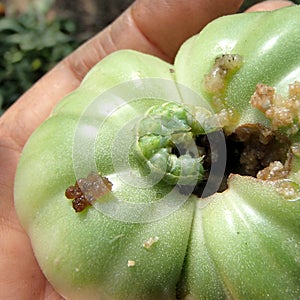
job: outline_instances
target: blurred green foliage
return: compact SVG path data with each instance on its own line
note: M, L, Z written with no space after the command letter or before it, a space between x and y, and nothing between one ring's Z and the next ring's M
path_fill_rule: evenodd
M31 6L25 13L13 16L4 16L0 17L0 51L1 55L0 64L0 115L8 107L36 81L54 65L79 45L79 41L76 40L74 36L76 29L76 25L72 20L66 19L62 19L56 16L49 17L49 12L53 1L41 1L36 4Z

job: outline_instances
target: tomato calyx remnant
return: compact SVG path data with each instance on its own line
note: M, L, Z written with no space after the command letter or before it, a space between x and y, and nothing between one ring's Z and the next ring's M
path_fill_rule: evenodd
M66 189L65 194L66 198L72 199L72 204L75 212L79 212L83 211L86 207L91 206L95 201L111 191L112 189L112 184L107 178L100 175L94 172L87 176L87 178L81 178L76 180L75 185L71 185Z
M168 184L173 185L178 184L181 193L185 194L185 188L193 184L195 185L193 194L201 196L211 169L212 158L219 157L218 149L218 132L224 132L227 149L226 169L218 192L224 191L227 187L227 178L231 173L255 177L261 180L276 180L286 178L290 172L290 158L292 154L291 142L288 135L260 124L246 124L238 126L232 133L226 133L219 119L219 114L212 115L199 108L193 108L177 103L168 102L162 105L153 106L139 123L137 142L138 153L142 158L142 162L153 172L158 170L165 175L162 179ZM212 140L216 145L211 144Z
M140 121L137 130L137 142L136 147L137 153L140 158L142 169L149 173L155 174L168 184L173 185L177 184L182 185L192 185L203 180L203 159L205 155L202 148L197 146L195 142L196 137L216 130L216 121L210 112L204 108L200 107L194 107L173 102L165 102L164 104L151 107Z

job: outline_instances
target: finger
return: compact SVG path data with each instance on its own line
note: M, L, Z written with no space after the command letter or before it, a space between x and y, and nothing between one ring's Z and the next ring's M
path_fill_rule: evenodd
M210 21L218 16L235 12L239 7L242 1L238 0L225 1L221 0L208 1L192 0L188 1L176 0L138 0L117 19L114 23L84 45L59 64L28 91L19 100L2 118L0 122L5 123L5 129L19 147L22 147L30 134L49 114L55 104L64 96L78 86L84 75L88 72L90 68L108 54L118 49L129 48L152 54L167 60L172 60L180 44L186 39L197 32Z
M132 16L137 26L136 26L152 45L156 48L160 49L163 54L172 62L180 46L186 39L200 31L207 23L220 16L227 14L235 13L238 9L243 1L180 1L168 0L160 1L159 8L155 3L156 1L150 0L145 1L137 1L132 8ZM153 26L153 17L155 15L156 26Z
M290 1L280 0L271 0L269 1L265 1L252 6L248 10L247 8L247 12L260 11L266 11L278 9L283 7L288 6L294 5L294 3Z
M71 57L69 61L70 64L80 80L93 65L109 53L119 49L133 49L150 54L154 55L172 63L180 45L189 37L197 33L209 22L219 16L236 12L242 2L241 0L233 0L225 2L220 0L208 1L202 0L191 0L187 1L177 0L162 0L158 1L148 0L136 0L132 6L109 27L94 38Z

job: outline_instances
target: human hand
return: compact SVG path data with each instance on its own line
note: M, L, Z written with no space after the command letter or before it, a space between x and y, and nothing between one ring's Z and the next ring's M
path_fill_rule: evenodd
M236 12L242 1L238 0L223 1L219 0L205 1L198 0L182 1L160 1L138 0L119 18L110 26L77 50L58 65L17 101L0 119L0 189L1 193L0 208L0 299L57 299L61 298L53 289L43 275L33 255L29 239L19 223L14 209L13 198L13 188L14 176L18 160L24 144L34 130L49 114L59 100L77 87L90 68L108 54L118 49L131 48L157 56L168 61L172 62L179 47L186 39L200 31L207 23L219 16ZM286 1L269 1L255 6L251 10L273 9L290 4Z

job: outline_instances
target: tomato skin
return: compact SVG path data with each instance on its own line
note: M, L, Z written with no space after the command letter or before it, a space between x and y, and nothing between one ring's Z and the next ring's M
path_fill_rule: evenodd
M30 236L35 254L44 273L58 292L68 299L124 299L124 295L138 299L142 294L145 299L171 299L175 297L176 289L187 246L194 208L194 201L189 201L177 211L163 219L147 223L126 222L117 220L90 206L81 213L75 213L70 201L65 196L65 189L76 181L74 166L74 154L76 148L80 153L79 158L86 159L88 147L78 147L74 142L78 128L78 121L83 123L83 135L88 134L103 121L107 120L95 143L97 165L103 176L114 177L113 163L110 150L117 134L127 122L142 114L151 106L162 101L153 99L129 103L120 107L111 118L104 110L88 112L89 107L97 95L118 83L132 79L155 76L170 79L170 65L154 57L131 51L123 51L111 56L89 73L81 87L61 102L55 109L51 117L38 128L25 146L18 168L15 183L15 205L21 221ZM129 184L123 184L121 179L115 178L113 182L114 193L123 200L143 203L169 192L171 187L160 186L148 188L137 188ZM156 235L160 240L148 250L142 245ZM118 72L110 67L118 63ZM130 261L134 261L136 266L128 266ZM125 65L123 70L120 60ZM82 117L85 111L88 115Z
M198 202L192 232L186 259L186 266L183 277L183 294L192 294L197 299L214 299L216 295L220 298L257 299L277 298L282 299L297 299L299 295L299 247L295 245L299 242L299 203L284 201L272 188L269 184L259 182L253 178L234 175L229 180L229 188L221 194L216 194L210 197L211 203L203 208L203 203ZM223 287L226 281L226 288Z
M180 200L183 194L173 187L160 182L146 187L120 176L116 167L122 155L115 157L114 151L123 154L131 137L124 134L122 130L130 135L134 127L132 121L145 114L154 105L162 104L168 101L155 95L171 91L174 102L188 102L179 89L186 87L195 93L215 111L213 94L207 91L203 83L206 74L210 72L216 58L223 54L239 54L243 59L242 65L225 82L225 87L221 95L226 101L226 106L240 114L236 126L247 123L259 123L269 126L269 121L262 113L250 106L249 100L258 82L274 86L280 93L285 94L287 85L300 78L300 6L295 6L273 12L253 13L229 16L218 19L210 24L198 35L185 42L177 55L174 66L148 55L129 50L115 52L103 60L90 71L78 89L63 99L57 106L50 117L34 133L25 146L17 171L15 182L15 204L18 215L31 240L33 249L39 263L47 278L58 292L67 299L184 299L300 299L300 225L298 220L300 213L300 200L287 199L277 193L273 183L263 182L247 176L231 175L228 190L203 199L189 194L183 204L162 216L155 217L155 209L151 210L147 205L171 194L174 201ZM65 190L78 179L78 171L83 173L94 164L99 172L113 182L112 191L100 200L105 204L115 200L115 196L131 204L145 204L145 211L134 210L129 216L123 211L110 215L98 209L96 204L86 208L80 213L75 212L69 199L65 198ZM129 163L120 170L126 174L139 170L137 157L129 155ZM130 96L143 88L149 93L149 83L154 92L130 101ZM293 175L297 174L300 166L299 158L295 156L292 163ZM93 140L84 140L92 132L97 132ZM299 142L299 136L295 134L293 142ZM191 101L197 104L197 97Z
M191 88L201 95L207 101L213 105L213 94L207 92L204 83L205 74L209 73L216 58L224 54L238 54L242 56L243 62L241 67L235 74L226 80L226 87L222 95L228 106L240 114L240 119L236 126L248 123L258 123L269 124L259 111L253 109L248 103L257 83L262 83L274 87L278 93L285 95L289 85L300 78L300 62L299 58L300 48L299 38L300 34L299 17L300 6L295 6L278 10L270 13L260 12L241 14L223 17L209 24L200 34L193 37L183 44L175 60L176 77L177 81Z

